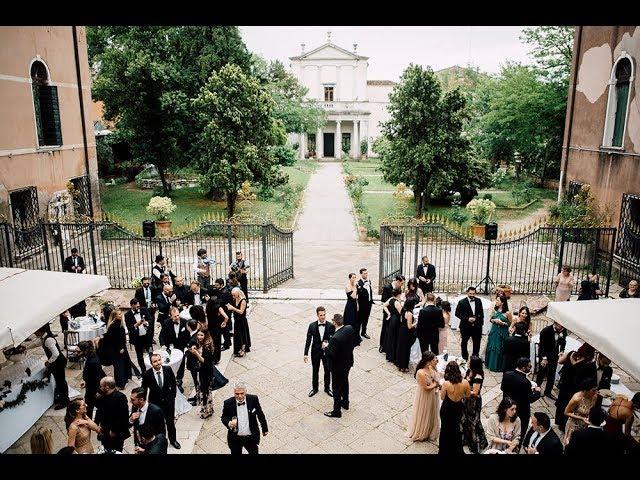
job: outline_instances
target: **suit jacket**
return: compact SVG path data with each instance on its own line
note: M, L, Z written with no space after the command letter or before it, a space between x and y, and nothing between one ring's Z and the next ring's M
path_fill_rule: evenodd
M347 325L335 331L329 342L326 353L329 361L330 368L333 370L345 370L353 366L354 361L353 352L356 342L356 337L355 332L352 326Z
M563 455L563 445L559 438L553 429L550 429L541 440L538 441L536 448L540 455ZM528 447L534 432L533 428L530 427L523 441L523 451L525 453L524 447Z
M144 287L139 287L141 288L136 289L134 297L139 301L140 306L146 308L150 308L150 306L146 300L144 291ZM149 286L150 293L151 297L151 302L155 302L157 295L155 289L151 286Z
M266 419L258 398L256 395L246 394L245 398L249 420L249 426L252 440L258 445L260 441L260 428L263 432L268 432L268 427ZM228 429L227 440L229 444L236 441L238 436L237 433L229 429L228 425L234 416L237 417L237 405L235 396L224 401L223 408L221 416L221 420L224 426ZM260 426L257 425L259 421Z
M585 458L590 455L594 458L600 458L604 459L608 456L623 454L623 451L619 447L619 443L614 441L612 437L600 428L594 428L588 427L583 429L574 431L572 434L569 442L565 448L565 453L570 456L581 456Z
M434 305L425 305L420 311L418 317L418 323L416 329L416 336L424 340L430 333L438 332L438 328L443 328L445 325L442 309Z
M167 454L168 446L168 440L164 434L158 434L153 441L142 447L144 450L144 454Z
M518 358L523 357L530 358L530 343L527 336L519 336L513 335L504 339L503 345L504 365L503 372L515 369Z
M541 330L539 337L538 358L540 362L545 356L550 363L557 363L560 351L564 351L566 344L566 339L567 333L566 329L559 333L558 341L556 343L554 325L548 325Z
M474 316L474 315L467 297L467 298L460 300L457 304L455 312L455 316L460 319L460 330L477 329L481 329L484 321L484 314L481 300L475 296L475 321L473 324L469 323L469 317Z
M102 427L106 436L110 431L116 433L116 438L125 439L131 436L129 429L129 411L127 397L121 392L116 390L109 395L103 395L97 400L96 404L97 410L95 419L95 423Z
M186 358L185 363L185 367L190 371L199 369L200 363L195 355L190 353L190 348L193 344L193 346L197 346L197 329L190 337L187 343L187 348L185 352Z
M129 340L132 345L135 345L141 342L146 346L150 346L152 343L154 331L153 330L153 322L151 316L146 308L141 307L139 311L141 318L145 319L148 323L146 336L141 337L139 336L138 329L134 326L136 322L135 315L132 310L126 311L124 318L129 334Z
M165 417L161 409L157 406L151 403L147 402L147 410L144 423L140 423L139 418L135 420L131 425L133 427L134 435L134 441L135 445L141 445L139 434L140 429L144 426L150 426L155 436L162 434L162 435L166 435L166 424ZM139 409L134 407L131 412L132 414L139 411Z
M195 305L195 294L190 289L186 294L185 296L186 300L185 300L188 305ZM201 288L199 294L200 292L200 300L203 307L204 309L204 304L206 303L205 299L203 297L208 294L205 290Z
M373 305L374 301L373 300L373 289L371 285L371 281L369 279L369 286L371 286L371 290L364 287L364 281L361 279L359 279L356 285L358 290L357 295L358 295L357 300L360 305L364 306L368 306Z
M518 411L518 416L530 416L531 408L531 402L535 401L540 398L540 392L533 392L531 383L522 372L515 370L504 373L501 385L501 389L505 395L509 397L516 402Z
M311 346L311 355L312 359L322 358L325 354L325 352L321 347L323 341L325 340L329 341L335 333L335 327L333 323L326 321L325 324L324 334L322 338L320 338L319 325L317 320L309 323L304 350L304 355L307 356L309 351L309 347Z
M179 332L177 336L176 335L173 321L167 320L162 327L159 336L159 341L162 346L173 345L176 349L184 350L191 336L186 327L187 321L181 318L178 323L179 327Z
M381 296L381 300L383 303L387 300L391 298L393 296L392 291L393 293L393 285L391 284L385 284L383 288Z
M99 384L101 379L106 376L99 359L96 354L87 358L83 367L83 371L82 376L85 383L85 398L90 399L91 403L96 401L96 395L99 390Z
M64 260L63 265L63 271L73 273L78 273L73 270L72 269L74 262L73 263L73 258L74 257L70 256ZM77 260L78 258L78 265L81 269L80 273L84 272L85 268L85 263L82 257L78 255Z
M145 390L145 394L147 394L147 401L161 408L169 407L175 404L176 391L177 389L175 375L170 367L164 365L162 366L163 378L163 386L161 390L158 385L155 370L152 368L148 369L143 375L142 382L142 386Z
M429 263L426 267L421 263L416 270L416 280L421 276L431 280L432 281L428 283L418 280L418 287L425 293L434 291L433 283L436 277L436 273L435 266Z
M169 310L172 305L173 307L173 302L167 302L166 298L163 293L159 293L156 297L156 302L159 314L159 320L169 318Z
M613 371L611 366L607 366L602 368L602 370L598 370L597 369L596 374L601 371L602 373L600 380L597 387L599 389L611 389L611 382Z

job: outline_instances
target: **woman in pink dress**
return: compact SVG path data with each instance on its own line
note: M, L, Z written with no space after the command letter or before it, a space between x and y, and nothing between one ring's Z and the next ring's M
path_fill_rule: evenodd
M441 355L447 348L448 336L451 314L451 305L449 301L441 301L440 306L441 310L442 308L445 325L443 328L439 328L439 334L438 351Z
M564 265L560 274L557 275L554 280L553 283L556 287L555 301L570 301L571 293L576 283L576 279L571 273L571 269L568 265Z
M440 376L436 369L438 360L432 351L426 351L417 366L415 376L417 385L412 412L406 435L413 441L423 441L428 440L435 441L439 435L439 405L438 392Z

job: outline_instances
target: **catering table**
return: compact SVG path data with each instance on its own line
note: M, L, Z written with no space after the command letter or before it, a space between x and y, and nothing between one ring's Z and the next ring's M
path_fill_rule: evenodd
M19 439L45 412L53 404L55 380L51 376L51 382L42 388L26 392L25 402L12 408L6 408L0 412L0 453L3 452ZM16 399L21 389L21 385L26 382L41 380L45 377L46 370L44 364L47 356L29 353L23 361L5 366L0 371L0 386L6 381L11 381L11 390L2 401L11 401ZM31 375L27 377L26 368L31 369Z
M159 353L162 357L163 365L171 367L172 370L176 375L182 361L184 354L181 350L172 347L170 356L165 349L157 349L152 353ZM179 416L189 411L193 408L183 393L177 390L175 404L175 415ZM144 353L143 356L146 368L152 368L148 354Z
M488 299L479 296L475 296L481 300L483 308L484 316L482 331L482 335L487 335L491 327L491 322L489 321L494 310L494 302ZM461 295L449 300L451 304L451 314L450 327L455 330L459 329L460 319L455 316L455 313L458 302L468 297L465 295Z
M96 323L91 317L77 317L69 322L69 331L78 332L80 341L88 341L105 334L105 325L103 321L99 319ZM78 329L73 327L78 324Z
M450 361L455 360L461 359L461 357L457 357L453 355L449 354L446 362L444 359L444 354L442 354L437 356L438 362L436 369L439 373L444 374L445 368ZM460 371L464 377L467 369L465 361L465 366L459 365Z

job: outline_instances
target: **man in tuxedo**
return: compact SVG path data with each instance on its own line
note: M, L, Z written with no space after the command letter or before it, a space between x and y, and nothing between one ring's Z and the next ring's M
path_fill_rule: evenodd
M80 387L85 389L85 394L84 399L86 404L87 416L92 419L94 409L96 402L96 397L100 388L100 380L106 376L99 359L96 354L93 341L82 341L78 343L78 347L80 354L85 360L83 365L82 380Z
M611 381L613 373L612 367L610 366L611 360L600 352L598 353L596 377L598 389L611 389Z
M191 334L187 329L187 320L180 318L180 311L175 307L170 307L170 318L161 329L159 339L160 345L165 346L173 345L173 347L183 352L191 338ZM185 358L184 354L182 360L177 372L177 380L178 388L183 392L182 383L184 375L185 363Z
M186 303L189 305L202 305L208 301L209 297L205 290L202 289L200 285L197 281L192 281L190 285L190 289L186 295Z
M167 454L168 446L167 437L163 434L154 434L151 428L145 426L140 429L140 444L135 446L135 454Z
M555 432L551 427L551 421L548 415L543 412L534 412L531 421L531 427L526 434L522 443L525 454L556 455L563 455L563 446L561 441Z
M503 372L507 372L516 368L516 363L518 359L523 357L530 358L530 343L526 333L527 325L523 322L519 322L515 324L515 330L513 335L504 339L503 346L503 353L504 361Z
M156 255L155 263L152 267L152 273L151 275L152 285L159 290L162 288L162 275L166 274L169 275L169 283L172 287L174 285L176 276L167 266L167 259L161 255Z
M244 294L246 298L248 304L248 281L247 272L250 267L249 263L243 258L243 253L240 251L236 251L236 259L230 266L230 272L235 273L240 287Z
M421 309L418 316L418 323L416 329L416 334L419 341L421 353L429 350L437 356L439 353L438 347L439 339L439 329L445 326L443 313L441 309L435 305L435 296L431 291L425 295L425 305Z
M335 326L335 332L329 341L328 345L324 343L323 347L326 351L331 372L334 404L332 411L323 413L326 417L341 417L341 408L349 410L349 372L354 363L353 352L355 346L357 342L355 332L350 325L344 326L344 321L343 316L339 314L335 314L333 318L333 322Z
M138 300L135 298L130 301L131 309L125 315L125 321L129 334L129 341L134 346L140 371L144 372L146 368L143 357L144 352L150 353L152 346L153 334L151 317L147 310L141 307Z
M176 276L173 291L177 301L181 302L181 305L193 305L189 303L189 294L190 290L184 283L184 279L180 276Z
M196 392L199 384L198 379L198 375L200 364L197 358L191 352L191 346L197 346L197 334L199 330L198 323L194 318L187 321L187 329L190 335L185 352L186 361L185 359L185 367L191 374ZM195 405L197 398L197 394L187 399L192 405Z
M557 322L545 327L541 330L539 335L538 358L538 371L536 377L536 383L540 386L546 377L546 382L544 395L554 400L556 400L552 393L553 385L554 387L559 355L565 350L567 333L565 328Z
M173 289L170 285L165 285L162 290L162 292L156 298L156 303L158 310L158 322L160 325L161 329L167 321L169 317L169 309L173 306L176 299L175 295L173 293Z
M516 369L505 373L502 378L501 389L504 396L513 399L517 406L518 417L520 418L522 431L528 430L531 408L531 404L540 398L540 387L536 386L534 390L530 381L526 376L531 371L531 360L527 357L522 357L517 360Z
M482 327L484 319L484 314L481 300L476 297L476 287L469 287L467 290L467 298L459 301L456 307L455 316L460 319L461 349L461 356L467 361L469 356L467 348L469 339L471 338L473 347L472 352L472 356L479 356L480 346L482 334Z
M383 304L389 299L393 296L393 290L397 288L402 289L404 281L404 277L401 275L397 275L393 281L389 284L384 285L381 296L381 301ZM381 328L380 339L379 352L384 353L385 344L386 336L386 331L388 323L388 318L386 312L383 311L383 316Z
M324 342L328 342L335 332L335 326L330 322L326 322L326 311L324 307L320 306L316 308L317 320L310 323L308 327L304 351L304 362L308 363L309 348L311 345L312 377L312 389L309 393L310 398L318 392L319 382L319 372L320 364L322 363L324 375L324 390L329 396L333 396L330 387L331 376L327 361L326 353L322 346Z
M266 419L257 396L246 393L246 387L245 383L241 381L237 381L234 386L234 397L228 399L224 401L221 419L224 426L228 429L227 438L228 445L232 455L241 455L243 447L250 454L259 454L260 432L261 429L263 437L268 434L268 427Z
M71 255L64 260L63 265L63 271L71 273L83 273L85 269L85 263L82 257L78 255L78 249L75 247L71 249Z
M615 456L623 454L620 442L613 441L612 437L602 429L602 425L605 421L606 415L600 406L596 404L589 412L589 424L587 428L574 431L571 436L569 443L565 446L565 453L569 456L580 456L584 458L601 459L607 459L611 456Z
M177 391L176 379L171 367L162 365L162 357L158 354L151 354L151 360L152 367L143 374L142 385L145 391L145 396L148 392L148 401L161 409L164 415L170 444L176 449L180 449L181 447L176 438L175 415L175 399Z
M373 290L371 282L368 278L368 271L365 267L359 270L361 277L357 282L358 296L358 323L361 327L361 336L370 340L370 336L366 332L369 319L373 303Z
M157 435L161 434L166 436L166 423L164 413L158 406L146 401L145 395L145 391L143 387L137 387L132 390L130 397L130 401L132 406L131 414L129 418L130 426L133 427L134 443L137 446L141 444L141 438L140 431L145 428L150 429L152 434Z
M131 436L129 429L129 412L127 399L125 395L116 389L116 383L114 377L106 376L100 382L100 392L96 402L97 409L95 423L101 427L101 431L99 438L104 446L105 450L114 450L122 452L125 440Z
M429 263L429 260L427 256L422 256L422 262L417 268L415 277L418 279L418 285L424 294L434 291L434 281L436 277L436 273L435 266Z

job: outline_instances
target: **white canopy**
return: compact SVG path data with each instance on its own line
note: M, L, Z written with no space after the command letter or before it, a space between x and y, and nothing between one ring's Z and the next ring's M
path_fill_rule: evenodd
M640 379L640 299L631 298L629 299L608 299L579 301L549 302L547 316L558 322L570 331L574 333L596 349L607 356L619 366L637 379Z
M107 276L9 268L0 268L0 348L18 344L27 338L39 328L72 306L92 295L111 287Z

